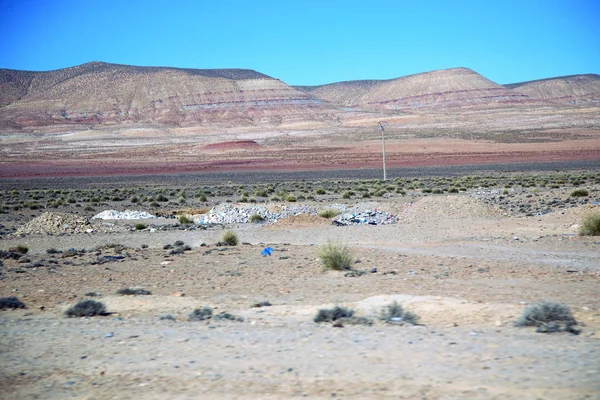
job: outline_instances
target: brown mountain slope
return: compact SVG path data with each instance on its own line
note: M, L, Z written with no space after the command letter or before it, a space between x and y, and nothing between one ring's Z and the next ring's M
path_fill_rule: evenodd
M36 72L0 70L0 86L2 93L0 100L0 124L14 128L60 124L94 124L138 122L154 122L178 126L210 125L219 126L256 126L323 120L331 108L278 80L252 70L234 69L212 70L202 70L156 67L140 67L93 62L70 68L46 72Z
M316 97L330 102L348 106L373 106L391 109L400 109L426 107L470 106L488 104L528 102L527 95L514 92L466 68L454 68L445 70L440 70L412 75L390 80L368 81L357 81L343 82L314 87L298 87Z
M529 97L564 104L577 104L600 103L600 75L594 74L586 74L584 75L575 75L544 79L504 85L506 87Z

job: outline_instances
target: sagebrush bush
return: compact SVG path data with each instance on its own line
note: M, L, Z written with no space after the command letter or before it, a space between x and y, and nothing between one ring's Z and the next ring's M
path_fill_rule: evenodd
M138 230L143 230L147 228L147 225L142 223L136 223L134 226L135 229Z
M578 324L567 305L553 302L544 301L536 304L531 305L524 309L521 315L515 322L515 326L520 327L538 327L538 332L546 332L544 333L563 331L568 331L574 333L580 333L572 327Z
M326 322L332 322L342 318L350 318L354 316L354 310L342 307L337 306L331 309L320 309L317 314L312 320L317 323Z
M585 197L589 196L589 194L588 190L584 189L577 189L570 193L571 198L572 197Z
M249 221L252 223L257 223L264 222L265 219L259 214L254 214L250 216Z
M207 320L212 318L213 312L212 308L208 307L202 307L204 308L199 308L195 309L192 313L190 313L188 317L189 321L200 321Z
M179 223L182 224L190 224L194 222L185 215L179 215L177 218Z
M22 245L17 245L16 247L12 247L7 250L10 252L14 252L23 254L27 254L29 250L30 249L26 246Z
M579 229L579 235L584 236L600 236L600 213L595 213L584 216L580 224Z
M228 231L224 233L224 234L221 241L225 244L231 246L236 246L239 242L239 240L235 232L231 231Z
M12 296L14 297L4 297L0 298L0 310L9 309L13 309L26 308L25 304L18 299L19 298Z
M330 242L327 243L327 244L319 248L318 255L319 260L326 270L336 270L340 271L345 270L349 270L352 268L353 256L350 250L347 246Z
M395 301L388 305L383 307L381 314L380 319L386 322L394 323L395 322L404 322L412 324L417 324L419 317L415 314L408 312L404 311L403 307L399 303Z
M319 212L318 215L323 218L328 218L326 219L332 218L340 214L340 211L332 209L327 209Z
M92 300L84 300L79 302L65 312L66 316L71 317L81 317L90 316L103 315L107 314L106 308L104 304L100 302Z

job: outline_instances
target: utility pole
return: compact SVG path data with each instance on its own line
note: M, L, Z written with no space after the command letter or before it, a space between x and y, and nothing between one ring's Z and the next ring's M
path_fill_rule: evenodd
M382 152L383 158L382 156L383 162L383 181L386 181L387 177L386 172L386 161L385 148L385 144L384 129L386 124L387 126L387 122L383 121L381 121L378 123L381 130L382 148Z

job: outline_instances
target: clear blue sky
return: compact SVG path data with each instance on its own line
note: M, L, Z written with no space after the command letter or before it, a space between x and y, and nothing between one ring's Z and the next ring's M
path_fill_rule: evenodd
M233 0L161 1L143 0L0 0L0 68L35 70L51 70L94 61L150 66L164 66L202 68L245 68L254 69L295 85L311 85L358 79L387 79L425 71L462 66L470 68L499 83L508 83L564 75L600 72L600 0L475 0L469 1L379 0Z

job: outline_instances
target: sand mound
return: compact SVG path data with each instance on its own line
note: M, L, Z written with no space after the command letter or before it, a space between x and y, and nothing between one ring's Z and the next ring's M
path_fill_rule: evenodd
M426 220L437 220L441 218L448 219L460 219L477 217L484 218L500 217L504 214L499 208L488 205L476 199L466 196L433 196L429 197L425 197L413 203L407 204L402 212L399 213L398 220L402 222L416 222Z
M87 217L81 217L71 214L46 212L38 217L30 221L17 230L15 234L17 235L26 234L43 234L56 235L68 233L84 233L92 229L92 227Z

